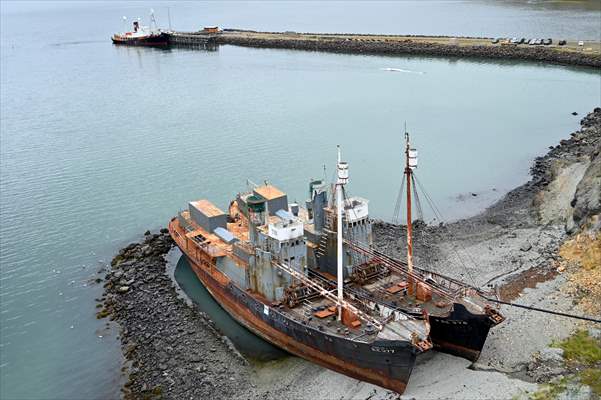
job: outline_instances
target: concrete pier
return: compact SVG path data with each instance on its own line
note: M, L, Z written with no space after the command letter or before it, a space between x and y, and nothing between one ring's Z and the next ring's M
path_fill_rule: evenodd
M202 32L177 32L168 32L167 34L169 38L169 43L171 46L190 47L210 47L216 45L216 39L219 34L210 34Z

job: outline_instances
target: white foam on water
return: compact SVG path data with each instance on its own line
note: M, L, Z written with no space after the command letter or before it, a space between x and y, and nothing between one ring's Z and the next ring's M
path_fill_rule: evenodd
M417 74L425 74L425 72L419 71L414 71L397 68L393 68L387 67L389 68L380 68L380 70L384 71L395 72L399 72Z

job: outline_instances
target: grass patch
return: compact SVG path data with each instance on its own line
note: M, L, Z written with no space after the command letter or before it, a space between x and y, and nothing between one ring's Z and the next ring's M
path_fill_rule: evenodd
M568 377L562 377L561 379L542 385L540 389L530 395L528 399L535 400L555 400L562 393L567 389Z
M576 362L591 366L601 362L601 343L597 340L589 336L587 331L579 330L569 337L562 341L553 343L551 347L557 347L564 350L564 358L571 362Z
M601 397L601 369L597 368L587 368L579 373L581 383L585 384L591 387L594 393Z

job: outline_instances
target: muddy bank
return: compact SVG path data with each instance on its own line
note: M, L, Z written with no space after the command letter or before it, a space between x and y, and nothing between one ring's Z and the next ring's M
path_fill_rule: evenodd
M455 38L367 35L259 32L236 30L228 30L215 38L217 43L260 48L286 49L356 54L433 56L506 60L518 60L593 67L601 67L601 56L598 51L586 52L578 48L569 50L565 48L555 46L549 47L542 46L512 45L491 45L490 39L470 38Z

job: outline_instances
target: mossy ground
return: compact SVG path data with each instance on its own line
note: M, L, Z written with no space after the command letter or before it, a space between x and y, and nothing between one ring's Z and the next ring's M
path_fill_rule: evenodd
M589 366L593 366L601 363L601 344L599 340L589 336L588 332L584 330L579 330L564 340L552 343L552 347L560 348L564 350L564 358L569 362Z
M601 397L601 368L587 368L580 373L580 381L585 384L591 387L594 393Z
M557 399L559 395L566 391L569 384L581 384L588 385L597 396L601 396L601 340L591 337L587 330L578 330L566 339L552 343L552 347L560 348L564 350L563 356L569 373L548 383L541 386L538 391L530 394L528 398L532 400L552 400Z
M530 395L529 399L534 400L554 400L562 393L567 389L567 385L569 380L566 376L559 379L548 383L543 385L539 390L535 392Z

